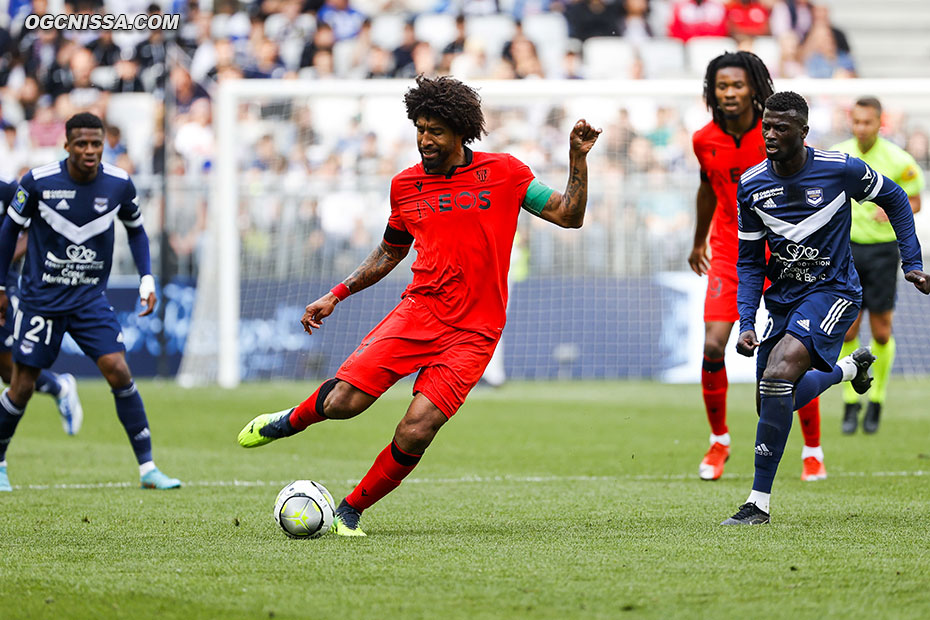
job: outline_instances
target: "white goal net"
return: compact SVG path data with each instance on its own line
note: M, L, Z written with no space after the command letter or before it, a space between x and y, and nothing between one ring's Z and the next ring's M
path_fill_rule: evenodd
M409 81L312 82L263 80L222 82L215 104L216 153L209 210L209 237L199 269L195 309L179 377L183 384L217 383L231 387L241 380L329 378L365 335L397 302L409 279L413 253L382 282L341 303L320 332L308 337L298 323L305 306L345 278L379 242L387 220L390 178L418 161L414 131L402 104ZM686 259L692 244L698 168L691 150L691 134L710 119L702 101L700 81L510 81L477 83L490 134L473 148L508 152L527 163L542 182L562 190L567 179L568 132L582 116L605 131L589 157L589 202L584 228L565 231L525 213L521 214L511 273L511 299L502 348L507 376L518 379L654 378L672 381L698 381L703 337L702 313L705 281L688 271ZM878 94L886 108L887 135L902 144L914 131L930 129L930 81L849 81L778 82L775 87L799 91L812 103L808 143L825 149L848 136L846 112L859 95ZM930 301L900 286L896 329L899 334L897 373L930 373ZM734 359L732 377L752 377L752 362ZM930 248L930 220L919 218L918 232Z

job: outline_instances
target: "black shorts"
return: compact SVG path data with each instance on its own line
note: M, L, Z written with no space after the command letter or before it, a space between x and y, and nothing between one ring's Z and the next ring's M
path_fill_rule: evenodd
M857 272L863 289L862 309L877 313L884 313L894 309L900 260L897 241L883 243L869 244L851 243L852 254Z

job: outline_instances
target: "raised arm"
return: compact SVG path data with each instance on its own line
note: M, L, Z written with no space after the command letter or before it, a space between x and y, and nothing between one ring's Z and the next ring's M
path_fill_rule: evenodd
M311 335L313 330L322 327L322 320L332 313L337 303L350 294L358 292L378 282L394 269L409 253L410 245L395 245L385 240L381 241L380 245L353 271L351 275L329 292L307 306L301 322L306 332ZM393 230L389 228L386 237Z
M583 223L587 200L588 171L586 158L602 130L594 128L582 118L574 126L570 134L569 177L565 192L552 191L542 210L536 215L563 228L580 228Z

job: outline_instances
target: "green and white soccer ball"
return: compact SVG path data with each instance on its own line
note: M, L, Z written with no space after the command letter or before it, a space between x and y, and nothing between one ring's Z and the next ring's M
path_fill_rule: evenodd
M299 539L319 537L328 532L333 523L335 507L332 496L324 486L317 482L309 480L297 480L284 487L277 496L273 514L275 521L289 537Z

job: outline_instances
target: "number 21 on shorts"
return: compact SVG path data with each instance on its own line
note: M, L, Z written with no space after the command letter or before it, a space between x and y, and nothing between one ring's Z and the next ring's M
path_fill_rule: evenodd
M27 331L24 334L24 338L35 343L42 341L48 346L51 342L53 327L53 320L37 315L33 315L29 318ZM17 310L14 323L14 339L18 340L22 327L23 314L21 310Z

